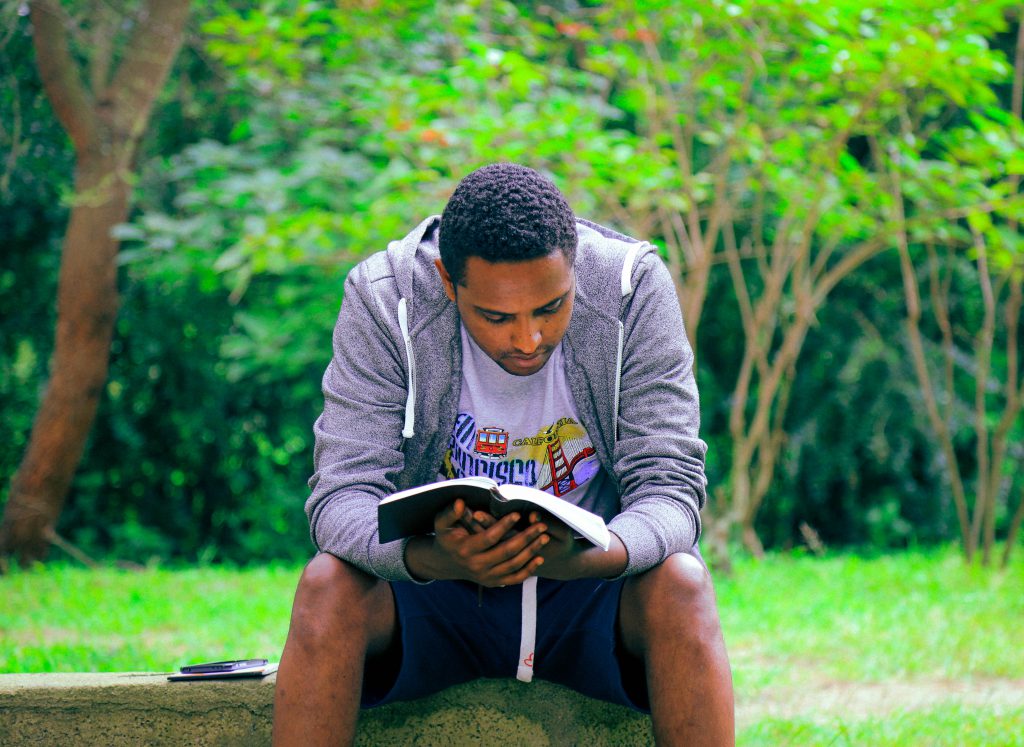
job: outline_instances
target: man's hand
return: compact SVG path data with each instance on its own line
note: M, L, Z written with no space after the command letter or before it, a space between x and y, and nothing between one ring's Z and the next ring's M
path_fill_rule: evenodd
M587 573L586 567L593 564L585 561L598 560L597 553L601 556L600 560L606 560L606 553L594 547L588 542L576 539L572 530L562 522L549 514L533 510L528 517L530 528L543 527L542 531L549 541L544 544L538 554L543 560L543 569L536 571L535 575L558 580L570 580L584 577ZM476 531L490 531L499 521L485 512L467 512L467 517L464 522L468 528L479 527ZM599 570L595 575L603 575Z
M550 537L550 542L542 549L541 556L545 559L543 577L560 580L571 580L584 576L582 559L589 550L596 549L590 543L576 539L572 529L554 517L534 510L529 516L530 526L546 525L546 536Z
M459 499L435 517L433 536L414 537L406 547L406 564L413 575L421 579L462 579L490 587L522 583L547 561L539 553L552 539L545 534L547 527L544 522L535 522L523 531L515 531L514 526L519 519L517 512L497 520L481 512L475 516L487 517L483 523L476 520L463 501Z
M544 560L543 569L537 569L534 575L557 580L570 580L589 577L614 578L624 571L628 562L628 554L621 540L612 532L609 550L604 551L584 540L576 539L572 530L562 522L549 514L532 510L528 518L532 527L544 527L545 536L550 539L537 554ZM488 530L494 526L497 520L484 512L476 512L469 517L478 526Z

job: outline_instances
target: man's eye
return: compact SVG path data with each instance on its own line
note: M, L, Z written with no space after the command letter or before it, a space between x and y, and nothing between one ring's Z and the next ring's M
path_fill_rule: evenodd
M503 316L497 316L484 314L483 316L485 320L491 323L496 324L500 324L508 321L509 317Z
M558 312L561 306L561 302L560 301L547 307L542 308L539 313L546 315L550 315Z

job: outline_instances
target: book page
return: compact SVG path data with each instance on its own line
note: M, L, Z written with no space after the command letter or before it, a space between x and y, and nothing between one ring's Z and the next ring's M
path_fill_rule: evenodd
M521 500L535 505L539 508L550 513L574 529L591 542L605 550L610 546L610 535L603 519L599 516L555 496L537 489L518 485L501 485L497 491L508 500Z

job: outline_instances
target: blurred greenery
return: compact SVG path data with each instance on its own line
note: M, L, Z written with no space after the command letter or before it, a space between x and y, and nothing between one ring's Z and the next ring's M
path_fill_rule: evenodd
M121 559L248 562L305 559L312 550L302 509L312 461L312 424L322 403L319 387L345 275L353 264L441 209L458 179L477 165L504 159L522 161L553 176L579 214L658 242L671 264L676 221L696 212L701 230L724 208L742 244L768 246L798 223L823 267L833 267L861 241L895 247L890 176L901 174L914 258L930 243L953 249L958 366L954 387L939 394L951 407L959 467L970 482L977 479L970 338L982 315L970 229L987 236L1003 289L1019 282L1022 127L1009 113L1018 6L1010 2L678 2L305 2L274 0L256 3L196 3L187 40L143 143L132 220L120 227L122 311L118 319L106 395L57 532L90 554ZM827 545L902 548L946 542L959 536L944 461L905 348L903 284L896 252L885 250L844 278L815 311L791 375L788 404L774 403L784 441L756 527L766 546L784 548L805 542L799 526L807 523ZM0 40L0 150L7 154L0 183L0 506L24 448L52 346L53 300L72 172L71 149L48 107L35 69L28 21L9 0L0 4L11 21ZM734 440L728 422L746 341L735 284L723 259L711 265L700 323L694 322L710 483L729 494ZM1001 537L1023 489L1016 466L1024 455L1017 418L996 513ZM774 351L797 313L800 273L784 284L765 349ZM1002 378L1011 367L1001 319L986 407L997 418ZM741 271L753 295L765 292L764 258L748 253ZM939 337L925 297L925 326L937 367ZM760 390L756 385L742 404L753 413ZM682 262L680 282L692 281L693 269Z

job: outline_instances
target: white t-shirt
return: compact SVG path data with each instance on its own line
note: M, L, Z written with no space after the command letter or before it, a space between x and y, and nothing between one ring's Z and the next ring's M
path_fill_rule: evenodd
M581 424L565 373L561 342L542 368L530 376L515 376L505 371L480 348L460 324L463 359L462 384L458 412L440 474L441 479L486 475L500 484L519 484L541 489L600 515L608 521L619 511L618 497L600 464L589 436Z

